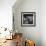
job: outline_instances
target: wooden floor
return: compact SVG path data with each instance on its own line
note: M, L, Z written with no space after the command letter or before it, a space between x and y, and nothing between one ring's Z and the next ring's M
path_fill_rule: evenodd
M16 46L15 41L15 39L11 40L5 40L7 41L1 44L3 45L0 45L1 46Z

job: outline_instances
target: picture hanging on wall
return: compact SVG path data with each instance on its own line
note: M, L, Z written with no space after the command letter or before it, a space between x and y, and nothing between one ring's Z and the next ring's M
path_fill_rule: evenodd
M21 12L21 26L28 27L32 27L36 26L36 12Z

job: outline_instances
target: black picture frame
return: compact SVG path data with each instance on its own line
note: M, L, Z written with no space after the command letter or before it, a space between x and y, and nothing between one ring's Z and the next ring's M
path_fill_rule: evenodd
M26 27L35 27L36 25L36 12L21 12L21 26Z

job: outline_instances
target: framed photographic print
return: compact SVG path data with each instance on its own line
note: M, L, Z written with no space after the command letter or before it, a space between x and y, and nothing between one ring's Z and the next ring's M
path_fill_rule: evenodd
M36 26L36 13L34 12L21 12L21 26L27 27L31 27Z

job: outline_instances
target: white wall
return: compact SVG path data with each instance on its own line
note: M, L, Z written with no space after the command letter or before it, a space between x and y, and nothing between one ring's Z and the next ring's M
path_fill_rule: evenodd
M41 37L42 39L41 38L42 42L42 46L46 46L46 0L42 0L41 3Z
M10 29L12 28L12 7L16 1L17 0L0 0L0 27L6 27Z
M46 23L45 23L46 21L45 21L46 14L44 15L45 12L46 10L45 8L46 6L45 6L45 0L24 0L22 2L20 2L21 0L20 1L18 0L18 2L15 3L15 5L13 6L14 19L15 19L14 25L15 24L15 29L17 29L18 30L18 32L22 32L23 33L23 36L26 39L27 38L35 41L36 46L46 46L45 42L46 43L46 41L45 41L46 39L45 39L46 37L45 37L46 34L45 32L46 32L45 30L46 30L45 26L46 27ZM21 12L36 12L36 27L21 27ZM19 1L20 3L18 3ZM44 20L42 21L42 20ZM44 38L43 37L44 36ZM43 21L44 21L44 22ZM44 30L44 31L43 31ZM44 35L43 35L44 34ZM43 38L43 39L42 39ZM44 39L44 40L43 39ZM43 42L44 41L44 42ZM42 44L42 45L41 44Z
M40 6L41 8L40 0L22 0L24 1L18 4L20 5L16 6L17 2L13 7L15 8L13 9L15 20L15 29L19 30L18 31L18 32L22 32L23 33L23 37L26 38L30 39L35 41L36 45L37 46L41 46L41 33L40 29L41 31L40 26L41 28L40 23L41 18L39 17L41 17L40 13L41 9ZM21 27L21 12L36 12L36 26L34 27ZM20 2L19 0L17 1Z

